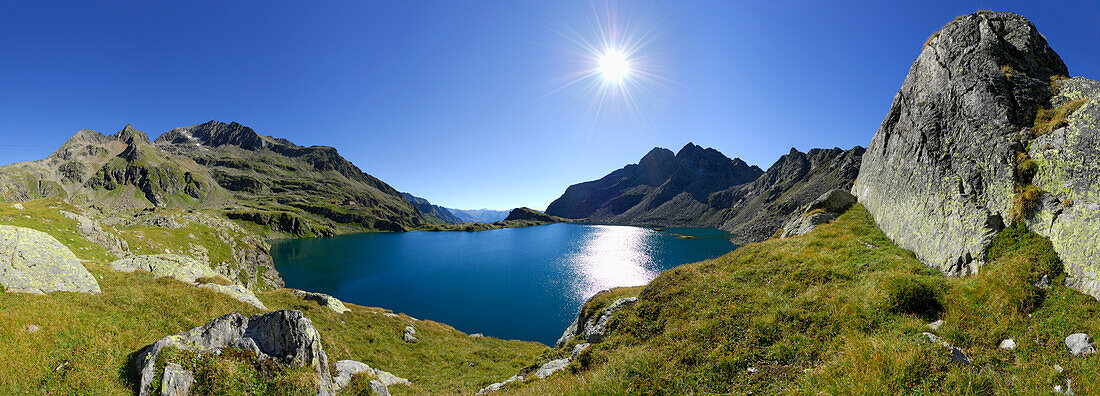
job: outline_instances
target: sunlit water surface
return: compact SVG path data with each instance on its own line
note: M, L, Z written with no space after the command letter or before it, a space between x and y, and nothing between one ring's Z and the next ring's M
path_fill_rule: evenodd
M328 293L345 301L361 305L383 307L421 319L429 319L449 324L462 331L509 339L522 339L552 344L574 317L585 300L601 290L619 286L643 285L668 268L719 256L735 249L724 231L709 229L670 229L663 233L639 227L567 224L473 232L426 232L353 234L331 238L278 241L273 243L272 256L288 287ZM696 239L680 239L671 233L691 235Z

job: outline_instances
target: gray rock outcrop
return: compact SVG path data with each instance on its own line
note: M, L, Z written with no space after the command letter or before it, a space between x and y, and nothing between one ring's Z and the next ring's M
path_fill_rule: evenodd
M7 292L15 292L41 294L59 291L90 293L100 293L101 289L95 279L79 261L69 248L63 245L52 236L43 232L27 228L4 225L0 225L0 283Z
M342 302L341 300L326 294L299 290L294 290L293 293L298 297L302 299L316 302L320 305L328 308L339 314L351 311Z
M402 336L404 341L410 343L419 341L415 335L416 333L415 329L411 326L407 326L404 330Z
M334 394L331 374L318 332L313 327L312 322L298 310L282 310L248 317L235 313L228 314L188 331L165 337L140 351L133 362L139 374L138 383L140 396L150 395L150 385L155 381L157 357L166 348L170 348L199 353L219 354L224 348L237 348L255 353L260 359L273 359L294 367L311 367L317 375L316 384L320 395L330 395Z
M149 272L158 277L170 277L186 283L195 284L200 278L211 277L221 277L221 275L203 264L187 256L171 254L158 254L154 255L146 255L134 256L114 261L110 265L113 270L128 273L139 271Z
M586 342L591 343L597 343L602 342L606 334L606 327L614 313L624 306L635 303L638 297L630 297L616 300L602 310L585 317L583 310L568 328L564 332L557 342L556 347L562 347L575 337L582 335Z
M208 289L230 296L237 300L248 304L262 310L267 310L267 308L255 295L253 291L240 285L223 285L212 283L198 285L201 288Z
M828 223L841 215L856 202L856 197L844 190L836 189L827 192L808 205L799 213L793 214L784 227L780 238L807 234L819 225Z
M879 228L901 247L913 251L926 264L948 275L965 275L976 272L986 261L986 250L995 234L1009 221L1014 191L1015 156L1023 147L1022 134L1031 128L1036 112L1051 96L1050 78L1067 74L1066 66L1028 19L1012 13L981 12L957 18L931 37L912 66L883 122L871 142L852 191L872 215Z
M338 392L349 385L354 375L361 373L365 373L375 378L372 382L378 382L388 390L388 386L399 385L410 385L411 383L408 379L402 378L380 369L372 368L368 365L354 360L341 360L334 364L336 375L333 380L335 390Z
M1086 355L1096 353L1096 349L1092 339L1088 334L1082 333L1074 333L1067 337L1064 342L1067 347L1073 355Z

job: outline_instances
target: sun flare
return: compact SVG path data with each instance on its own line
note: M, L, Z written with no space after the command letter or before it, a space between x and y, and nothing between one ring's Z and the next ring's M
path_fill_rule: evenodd
M598 60L598 68L605 81L611 83L620 83L624 78L628 77L631 71L630 63L625 54L620 51L614 49L610 49L601 55Z

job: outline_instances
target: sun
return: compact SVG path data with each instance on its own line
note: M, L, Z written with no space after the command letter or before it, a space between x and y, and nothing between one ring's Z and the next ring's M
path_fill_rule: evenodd
M631 71L630 63L625 54L619 50L609 49L599 56L597 61L598 65L598 70L606 82L611 83L618 83L630 75Z

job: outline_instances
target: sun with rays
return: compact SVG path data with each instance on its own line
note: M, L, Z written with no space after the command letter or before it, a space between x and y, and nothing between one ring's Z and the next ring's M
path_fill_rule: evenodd
M649 96L655 96L653 89L673 82L660 73L658 53L652 50L651 45L660 35L656 33L660 24L643 15L624 15L612 4L606 3L602 9L593 3L592 12L582 24L554 30L569 44L565 49L570 56L570 63L574 63L573 72L554 81L553 93L569 88L580 87L593 102L592 106L597 117L607 107L621 107L634 116L641 116L640 101Z

